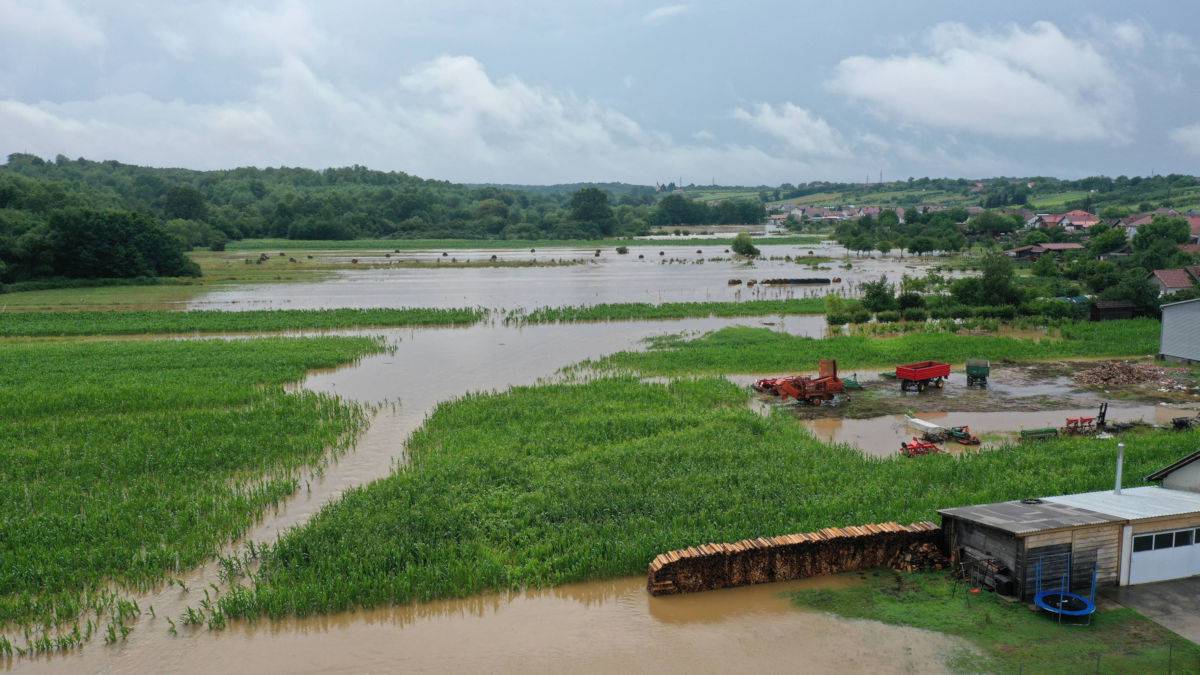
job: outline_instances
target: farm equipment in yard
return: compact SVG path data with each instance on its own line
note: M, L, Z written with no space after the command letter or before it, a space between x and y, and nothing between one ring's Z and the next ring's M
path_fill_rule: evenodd
M1020 431L1020 437L1022 441L1037 440L1046 440L1058 437L1058 429L1051 427L1044 428L1028 429Z
M818 377L800 376L792 376L760 379L751 386L755 391L776 396L783 400L794 399L798 402L817 406L844 393L845 385L837 376L836 360L822 359L819 363Z
M1107 424L1106 420L1108 405L1108 402L1101 403L1097 416L1091 417L1078 417L1066 419L1066 424L1061 430L1064 435L1088 435L1105 429Z
M909 457L940 453L943 450L933 442L913 437L911 441L901 443L901 452L904 456Z
M1200 425L1200 414L1190 417L1186 416L1176 417L1171 419L1172 427L1176 430L1187 430Z
M962 445L979 445L981 442L977 436L972 435L968 426L964 425L965 426L949 427L946 431L948 437Z
M924 361L915 363L896 366L895 375L900 382L902 391L908 391L915 388L918 392L923 392L930 386L941 388L945 379L950 376L950 364L932 361Z
M990 361L983 359L970 359L966 361L967 387L977 386L986 387L990 371Z

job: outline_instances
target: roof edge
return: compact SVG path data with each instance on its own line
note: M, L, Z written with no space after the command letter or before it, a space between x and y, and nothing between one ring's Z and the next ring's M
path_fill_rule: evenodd
M1200 302L1200 298L1195 298L1186 300L1177 301L1160 305L1160 308L1165 307L1178 305L1190 303L1195 302Z
M1200 459L1200 449L1159 470L1146 476L1145 480L1149 482L1156 482L1164 479L1170 474ZM1197 300L1185 301L1186 302L1192 302ZM1172 303L1176 305L1181 303Z

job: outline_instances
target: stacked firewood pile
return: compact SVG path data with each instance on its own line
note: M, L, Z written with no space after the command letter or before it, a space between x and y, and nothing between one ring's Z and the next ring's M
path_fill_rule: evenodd
M874 568L907 565L917 569L928 569L941 540L941 529L932 523L922 522L907 526L891 523L826 529L815 532L745 540L734 543L714 543L659 554L651 563L648 570L648 591L654 595L672 594L804 578Z
M895 569L904 572L935 571L946 569L949 565L949 561L938 545L931 543L926 542L911 544L900 554L898 560L891 566Z

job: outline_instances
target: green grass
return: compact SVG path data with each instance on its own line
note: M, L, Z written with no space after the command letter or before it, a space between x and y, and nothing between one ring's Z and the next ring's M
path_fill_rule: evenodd
M967 639L985 655L982 659L973 654L958 654L949 665L962 672L1040 673L1166 673L1170 665L1175 673L1200 671L1200 647L1127 608L1103 609L1096 614L1092 626L1064 626L1030 610L1026 604L1005 602L991 593L969 594L964 586L956 587L945 573L904 574L881 570L868 575L866 584L849 588L799 591L792 596L797 605L843 616L931 630Z
M824 298L807 298L784 300L757 300L738 302L688 302L655 304L645 303L622 303L540 308L525 313L511 312L506 318L506 323L537 323L589 321L645 320L676 319L698 317L731 317L809 314L824 314Z
M1065 210L1065 206L1067 202L1077 201L1086 198L1088 193L1085 191L1064 191L1055 193L1048 193L1031 196L1029 202L1029 208L1032 210L1045 211L1058 211Z
M503 250L512 249L556 249L560 248L613 249L618 246L649 246L694 245L699 247L728 246L733 237L732 233L728 238L701 238L693 237L638 239L564 240L513 240L421 239L379 240L366 239L338 241L328 240L246 239L229 243L228 251L277 251L300 250L326 251L339 250L398 250L403 251L422 250L491 249ZM822 237L809 235L790 235L774 237L761 237L757 239L760 243L791 245L819 243Z
M0 504L0 627L34 623L52 625L72 622L94 603L109 582L133 589L200 564L255 522L262 512L298 489L298 468L316 463L346 446L367 423L363 408L310 392L286 393L282 384L298 380L310 369L335 367L381 348L373 339L329 337L230 341L74 342L8 343L0 346Z
M412 464L383 480L350 491L301 527L285 533L265 555L255 586L235 589L221 598L220 611L236 617L302 615L474 594L488 590L532 587L642 573L656 553L691 545L889 520L904 522L934 518L937 508L1030 496L1092 490L1111 484L1112 444L1084 438L1059 439L1019 448L955 456L871 458L848 446L833 446L817 441L788 413L764 418L749 409L746 390L723 379L684 379L665 385L624 378L603 378L578 385L563 384L518 388L505 393L473 395L441 405L409 442ZM1195 449L1200 432L1126 435L1127 476L1141 476Z
M969 358L1005 359L1027 361L1067 358L1148 355L1158 353L1160 323L1152 318L1123 321L1063 324L1060 338L1048 338L1036 341L1010 337L963 335L944 333L913 333L889 338L855 335L817 339L795 336L760 328L729 327L694 340L674 335L654 340L650 350L643 352L621 352L601 360L598 365L602 367L632 370L648 375L780 372L815 369L817 358L835 358L843 369L870 366L889 366L902 363L932 359L958 364Z
M352 309L220 311L213 310L100 312L96 311L62 312L0 312L0 337L210 333L266 332L301 330L376 327L454 325L476 323L487 316L487 310L472 308L456 309Z

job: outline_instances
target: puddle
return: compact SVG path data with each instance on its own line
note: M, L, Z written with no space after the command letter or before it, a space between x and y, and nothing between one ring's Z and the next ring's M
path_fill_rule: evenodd
M944 450L955 453L1000 446L1019 437L1019 430L1049 427L1062 427L1068 417L1096 416L1097 408L1032 411L968 412L921 412L915 417L946 427L969 425L972 433L982 439L980 446L964 446L952 441L938 443ZM803 422L817 438L827 441L852 445L873 456L889 456L900 452L900 443L920 435L919 431L909 426L904 415L897 414L863 419L852 419L832 417L810 420ZM1111 422L1145 421L1152 424L1167 425L1173 417L1194 413L1195 409L1185 409L1180 407L1148 404L1118 407L1115 402L1110 404L1107 419Z

